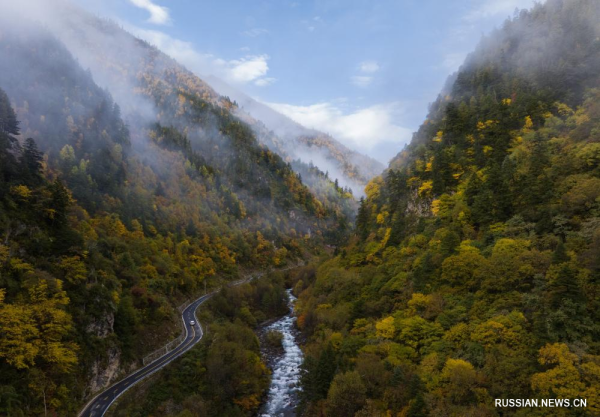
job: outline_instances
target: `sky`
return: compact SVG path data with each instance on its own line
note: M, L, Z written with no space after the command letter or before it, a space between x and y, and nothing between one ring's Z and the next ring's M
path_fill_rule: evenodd
M201 77L213 75L309 128L314 128L330 134L346 145L386 163L407 144L426 116L429 103L434 101L449 75L458 69L466 56L484 35L490 32L518 9L531 7L535 0L74 0L90 10L116 20L133 33L155 45Z

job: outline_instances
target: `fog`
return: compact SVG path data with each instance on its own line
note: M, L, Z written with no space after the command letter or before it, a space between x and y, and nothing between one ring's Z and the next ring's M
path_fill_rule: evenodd
M94 80L100 87L105 88L119 105L124 119L132 130L132 146L140 158L159 169L145 133L148 127L158 122L165 126L173 125L188 136L194 147L208 138L213 139L219 135L214 125L208 124L203 128L189 124L176 115L166 115L156 108L155 102L140 90L148 88L158 91L181 87L190 88L211 104L221 106L220 95L182 66L147 43L136 38L114 22L91 15L75 5L65 0L26 0L16 4L4 2L0 5L0 12L6 21L18 22L10 30L33 31L37 22L61 41L84 69L89 69ZM383 166L361 155L356 154L335 141L331 142L343 153L347 161L353 160L354 167L361 174L355 179L349 178L340 162L334 159L328 150L306 145L296 140L301 135L314 135L313 131L306 129L267 107L240 93L225 91L224 83L218 91L242 102L236 114L252 126L258 140L288 161L300 159L306 163L313 162L321 170L329 173L332 181L337 178L341 186L351 188L359 196L367 180L381 171ZM219 144L221 152L230 145L226 140ZM354 162L363 160L369 163L359 164ZM187 74L183 80L180 74Z
M273 182L283 182L282 178L272 178L265 165L257 166L248 150L238 148L234 140L219 130L219 122L210 111L202 113L201 120L194 120L193 101L185 98L187 92L218 109L228 105L211 87L175 61L144 41L137 39L114 22L94 16L66 1L27 0L16 4L0 3L0 87L5 89L13 101L22 124L23 135L32 136L51 160L57 161L59 152L67 144L81 148L81 144L98 149L108 144L108 150L113 144L88 134L84 140L81 133L69 127L75 118L75 125L89 124L93 120L102 101L116 102L120 107L120 113L130 130L131 148L125 148L133 164L129 175L141 176L145 164L153 170L148 177L137 180L152 188L158 187L158 180L173 183L178 173L169 165L175 157L160 149L148 136L157 122L164 127L173 127L186 137L194 151L220 172L213 187L221 193L221 177L225 186L232 190L247 207L260 215L249 221L268 221L273 225L285 217L289 227L305 234L312 225L302 213L284 210L268 196ZM185 196L185 188L178 185L170 194L172 199L192 200ZM257 173L255 177L234 173L235 166L242 166ZM252 189L236 184L253 181ZM188 208L203 211L201 207ZM54 39L58 39L64 46L59 45ZM9 40L6 36L18 36ZM249 120L256 125L260 122Z
M238 115L243 118L249 116L260 121L261 124L253 126L259 138L266 134L260 130L262 124L276 136L279 140L274 144L269 141L264 141L268 146L278 148L272 150L284 154L294 160L299 159L306 163L312 163L324 172L329 172L331 179L338 179L340 186L353 188L352 189L358 197L364 195L364 187L369 180L383 171L384 167L381 163L365 155L355 152L325 133L306 128L268 106L256 100L214 76L210 76L206 80L217 92L236 101L239 106ZM357 175L350 177L348 169L354 171ZM332 149L336 151L338 159L332 153ZM308 138L311 145L306 144Z

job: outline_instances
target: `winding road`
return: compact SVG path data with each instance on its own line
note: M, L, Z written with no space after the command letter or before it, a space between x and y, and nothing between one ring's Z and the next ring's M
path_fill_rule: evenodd
M203 338L203 330L195 315L197 308L220 290L218 289L199 298L186 307L182 313L182 319L185 331L185 337L181 343L175 348L169 352L110 386L90 400L78 415L78 417L102 417L107 411L117 398L138 382L160 370L189 350ZM261 277L266 273L257 273L246 278L227 284L229 286L237 286ZM306 263L302 262L297 265L277 270L276 271L281 272L296 268ZM193 325L189 324L192 320L196 323Z
M199 298L185 308L182 314L182 318L185 330L185 337L181 343L171 351L112 385L94 397L84 408L80 413L78 417L100 417L104 415L116 399L138 382L158 371L186 352L199 342L203 336L203 330L195 315L197 308L214 294L213 292ZM192 320L196 321L194 325L189 324ZM234 284L238 285L247 280Z

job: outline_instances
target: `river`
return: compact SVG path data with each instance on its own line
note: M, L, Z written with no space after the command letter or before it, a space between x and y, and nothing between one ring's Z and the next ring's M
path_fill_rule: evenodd
M302 363L302 352L297 343L296 335L297 331L294 326L296 318L293 313L293 309L296 299L291 292L291 290L287 290L290 313L265 328L265 332L272 330L278 331L282 333L283 337L282 341L284 352L273 359L272 366L272 378L267 400L261 411L261 417L292 417L296 416L295 409L298 403L298 394L300 390L299 382L300 378L300 366Z

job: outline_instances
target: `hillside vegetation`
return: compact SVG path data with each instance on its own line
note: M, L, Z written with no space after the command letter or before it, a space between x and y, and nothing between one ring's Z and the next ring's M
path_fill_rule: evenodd
M600 411L598 389L600 382L600 82L600 3L589 0L552 0L520 13L482 41L431 108L430 114L414 137L411 145L394 159L385 173L369 183L357 217L357 234L337 257L305 273L306 277L298 287L298 323L308 338L304 375L303 415L378 416L597 415ZM588 398L588 409L496 409L495 398Z
M74 53L52 33L53 29L3 16L0 40L0 415L74 415L89 396L139 364L143 356L179 334L177 305L247 271L277 268L320 252L324 244L341 240L350 226L346 215L352 211L349 195L337 190L328 201L317 198L283 158L259 144L251 128L230 111L232 104L154 48L118 30L123 38L139 47L144 59L133 64L123 56L122 67L116 65L121 49L106 59L107 73L84 71ZM115 31L116 26L76 11L79 22L98 31ZM240 408L228 396L222 403L250 414L258 405L254 402ZM98 86L96 79L109 82L115 96ZM261 395L266 376L251 394Z

